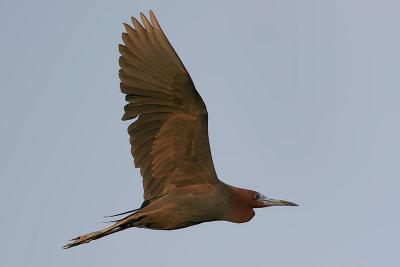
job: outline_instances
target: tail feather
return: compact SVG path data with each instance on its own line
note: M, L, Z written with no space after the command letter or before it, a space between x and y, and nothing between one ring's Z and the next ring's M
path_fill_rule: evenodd
M133 213L140 210L141 209L148 205L150 202L149 200L145 200L141 205L139 208L135 209L120 213L112 215L106 216L103 217L107 218L114 217L127 214L129 213Z
M105 218L109 218L118 216L123 215L130 213L136 212L137 211L141 209L139 208L137 209L135 209L120 213L112 215L104 216Z

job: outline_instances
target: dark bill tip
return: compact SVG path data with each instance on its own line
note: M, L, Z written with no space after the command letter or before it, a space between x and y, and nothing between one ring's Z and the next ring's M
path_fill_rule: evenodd
M268 206L299 206L298 204L291 202L283 200L282 200L269 199L265 201Z
M283 205L288 206L300 206L297 204L292 202L286 201L284 201L285 204Z

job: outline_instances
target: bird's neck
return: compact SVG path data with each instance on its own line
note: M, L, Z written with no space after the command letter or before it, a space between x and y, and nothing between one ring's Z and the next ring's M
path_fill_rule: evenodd
M227 186L230 194L229 209L226 215L228 221L238 223L242 223L250 221L254 217L255 213L252 206L252 198L253 194L250 190L239 188L231 186Z

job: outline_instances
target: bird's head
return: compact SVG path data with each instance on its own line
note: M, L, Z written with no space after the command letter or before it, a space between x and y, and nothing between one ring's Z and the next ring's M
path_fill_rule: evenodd
M227 220L234 222L240 223L247 222L252 219L255 215L254 208L261 208L273 206L299 206L296 204L288 201L275 199L267 197L264 195L255 191L229 186L231 193L230 208L227 214Z
M254 191L250 191L248 195L249 198L251 198L252 206L254 208L261 208L273 206L299 206L296 204L288 201L270 198L260 193Z

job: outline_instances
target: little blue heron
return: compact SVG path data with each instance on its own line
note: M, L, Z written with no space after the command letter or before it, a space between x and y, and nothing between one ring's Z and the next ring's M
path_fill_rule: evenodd
M126 33L122 34L124 45L119 45L120 56L119 61L120 69L119 76L121 81L120 88L127 102L122 120L136 119L128 128L132 153L135 165L143 176L144 201L140 208L111 216L128 215L114 222L110 227L72 239L64 248L76 246L131 227L137 227L162 230L178 229L205 222L221 220L239 223L249 222L255 214L253 209L274 206L298 206L295 203L269 198L258 192L228 185L218 179L211 156L208 134L208 114L205 104L196 89L188 72L163 32L153 12L150 10L150 21L141 13L142 25L132 16L133 28L125 23Z

